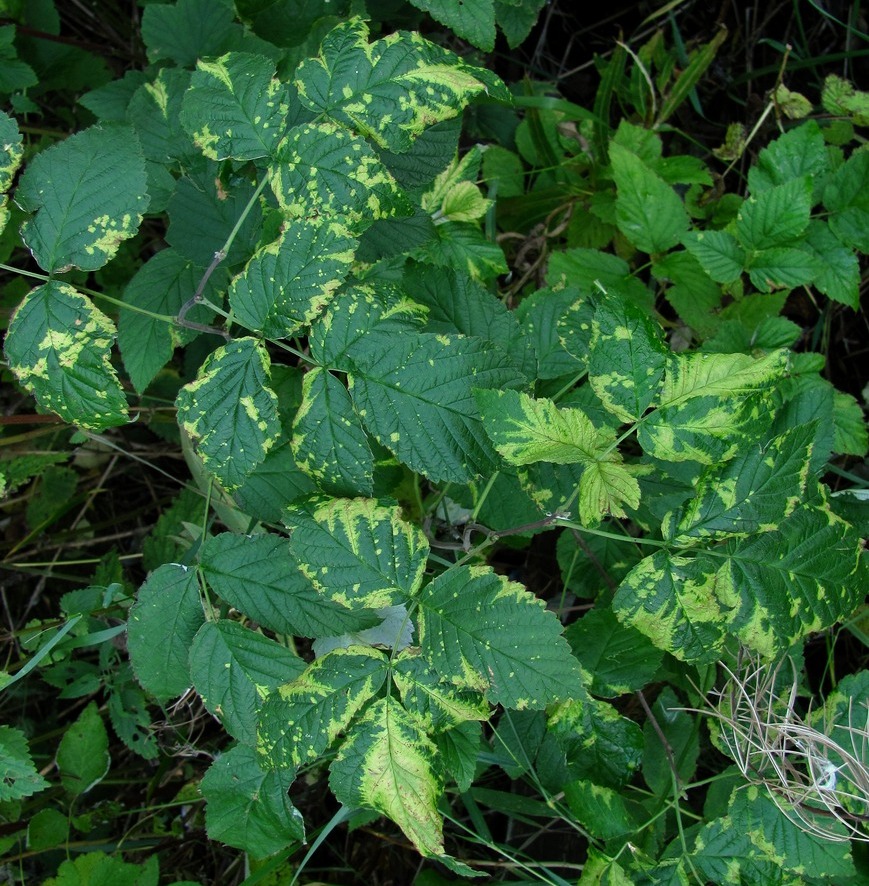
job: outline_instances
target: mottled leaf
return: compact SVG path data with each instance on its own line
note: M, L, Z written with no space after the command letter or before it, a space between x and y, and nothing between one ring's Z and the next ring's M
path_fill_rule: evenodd
M270 386L270 359L263 345L255 339L248 337L234 340L221 347L210 355L200 369L196 379L182 388L176 399L179 425L192 441L205 466L221 483L228 492L238 488L280 438L277 398Z
M110 319L95 307L89 299L67 284L52 280L30 292L16 309L9 324L4 347L9 365L23 386L34 394L41 409L58 413L65 421L95 431L123 424L129 419L127 402L110 359L115 329Z
M507 92L501 81L486 71L466 64L457 56L414 33L400 32L368 44L368 25L356 18L337 26L324 40L319 55L302 63L296 73L301 99L310 109L358 132L384 148L395 151L407 150L427 126L455 117L472 98L483 91L506 101Z
M383 654L369 647L356 646L345 649L337 649L314 661L298 679L282 686L268 697L261 709L257 745L258 752L270 768L293 769L320 756L349 725L367 702L375 696L386 679L388 660Z
M323 598L301 574L286 539L274 534L260 534L250 537L229 532L207 539L202 551L201 567L208 584L225 600L262 625L278 633L310 637L330 636L341 630L355 630L377 624L378 618L362 613L353 613Z
M6 208L7 198L6 194L12 183L23 156L22 139L16 122L4 112L0 111L0 233L4 230L10 212Z
M373 499L330 499L307 510L296 509L290 512L287 521L292 527L292 547L299 561L300 569L325 597L350 608L377 608L405 602L420 584L430 547L420 529L402 519L399 508L379 506Z
M289 337L313 320L329 302L345 277L353 260L356 242L341 224L320 219L299 219L286 224L280 238L260 249L249 262L242 273L233 280L229 293L230 304L238 322L250 329L274 339Z
M148 205L145 164L134 130L128 126L111 125L95 126L69 137L35 156L21 177L15 196L16 202L25 210L36 215L22 225L22 237L41 267L47 272L60 272L74 266L89 271L101 268L114 256L121 242L135 235Z
M266 57L243 52L230 52L212 60L199 59L183 104L181 122L201 152L212 160L224 160L231 157L238 160L249 160L270 155L282 133L284 122L289 110L285 86L274 77L275 63Z

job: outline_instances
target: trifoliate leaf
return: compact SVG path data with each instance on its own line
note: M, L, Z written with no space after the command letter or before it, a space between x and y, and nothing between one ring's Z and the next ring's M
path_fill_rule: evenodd
M167 700L182 694L190 687L189 650L194 637L205 619L195 570L176 564L164 564L152 573L140 588L135 602L130 610L127 631L127 645L134 672L141 685L159 700Z
M201 152L213 160L237 159L248 160L269 156L281 135L289 109L285 86L274 77L275 64L266 57L243 52L229 52L214 60L199 59L184 99L181 122Z
M320 756L349 725L365 704L376 695L386 678L389 660L380 652L369 647L354 646L346 649L337 649L316 660L294 681L282 686L268 697L261 709L257 746L263 765L278 769L293 769Z
M304 843L304 824L301 814L292 804L288 796L288 790L296 773L284 771L265 771L261 768L254 748L243 745L237 745L219 756L209 768L201 782L201 792L206 801L206 829L209 837L249 853L255 858L263 858L278 852L294 842Z
M233 280L229 294L230 304L238 322L252 330L274 339L289 337L313 320L329 302L347 274L354 257L356 242L340 223L319 219L298 219L286 224L280 238L260 249L248 263L243 272Z
M421 582L429 550L428 542L420 529L402 519L399 509L378 505L373 499L329 499L322 505L314 505L308 510L297 509L290 512L286 520L292 527L292 547L299 561L300 569L323 596L349 608L379 608L405 602L415 591Z
M440 675L462 687L485 693L490 702L518 709L541 708L557 700L570 697L581 688L580 669L561 634L561 626L554 614L546 611L543 603L518 584L507 580L486 567L456 567L442 574L423 589L419 596L420 644L424 658Z
M258 340L248 337L234 340L219 348L210 355L200 369L196 379L182 388L177 397L178 423L192 441L205 466L220 482L228 492L238 488L280 438L281 431L277 407L277 398L270 386L270 359L264 347Z
M280 685L296 678L305 670L305 662L289 649L268 638L233 621L219 620L204 623L195 636L190 651L190 666L194 687L208 710L220 719L228 733L241 742L251 746L255 744L258 709L264 697Z
M503 100L509 100L504 84L488 72L466 64L457 56L414 33L400 32L368 44L368 25L356 18L338 25L324 40L319 55L302 63L296 72L301 100L313 111L354 130L384 148L394 151L407 150L427 126L455 117L473 97L484 91Z
M110 319L95 307L91 301L68 284L51 280L45 284L32 290L19 305L11 319L4 346L8 364L23 386L34 394L41 408L56 413L70 423L95 431L123 424L129 419L127 402L110 359L115 329Z
M356 630L377 624L378 619L371 614L353 613L323 598L301 574L286 539L274 534L260 534L250 537L227 532L208 539L204 544L201 557L201 568L208 583L220 597L262 625L280 634L310 637L330 636L341 630Z
M135 235L148 205L145 163L134 130L126 126L95 126L76 134L36 155L21 177L14 199L25 211L37 214L22 225L22 237L41 267L47 272L61 272L75 266L89 272L103 267L115 254L121 242Z

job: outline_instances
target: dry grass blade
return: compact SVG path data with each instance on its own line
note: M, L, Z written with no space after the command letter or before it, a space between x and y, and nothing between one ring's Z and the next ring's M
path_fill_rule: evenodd
M865 826L869 820L869 763L866 756L869 743L869 705L849 700L846 723L832 721L825 710L815 717L809 712L803 717L796 709L798 690L797 672L792 660L787 658L774 665L767 664L742 650L734 671L725 666L729 678L723 689L713 692L713 710L704 712L715 718L719 725L722 742L745 778L766 788L781 811L798 826L820 838L833 841L854 839L869 842ZM781 672L786 661L792 668L792 677L788 680Z

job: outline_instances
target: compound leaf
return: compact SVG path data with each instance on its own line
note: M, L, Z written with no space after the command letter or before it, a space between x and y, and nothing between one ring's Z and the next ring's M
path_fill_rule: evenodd
M277 398L270 386L270 359L263 345L255 339L248 337L232 341L214 351L204 362L195 380L182 388L176 399L179 424L193 442L205 466L220 482L228 492L241 486L246 478L264 459L267 453L280 438L281 429L278 415Z
M512 387L524 382L524 378L507 356L489 343L479 339L411 332L394 334L376 331L363 336L348 352L353 365L350 375L350 391L358 413L369 432L402 462L435 481L445 480L466 483L479 474L490 472L497 464L496 457L480 420L473 393L474 388Z
M459 686L481 692L493 703L519 709L544 707L579 690L581 683L580 669L561 633L561 626L554 614L546 611L543 603L520 585L496 574L487 567L457 567L443 573L423 589L419 596L420 621L419 625L420 643L424 657L437 673Z
M356 242L339 222L328 222L322 219L299 219L286 224L280 238L260 249L249 262L242 273L233 280L229 294L230 304L238 322L252 330L262 332L265 337L277 339L291 336L314 319L329 302L347 274L354 257Z
M378 618L362 613L353 613L323 598L301 574L286 539L274 534L260 534L250 537L227 532L208 539L204 544L201 557L201 568L208 583L220 597L262 625L278 633L308 637L329 636L344 630L351 631L369 627L378 622Z
M267 760L269 766L278 769L293 769L320 756L348 726L364 705L378 693L386 678L389 662L383 654L370 647L353 646L334 650L313 662L298 679L282 686L267 698L261 709L257 745L258 753Z
M282 131L289 109L285 87L274 76L276 64L266 57L243 52L229 52L214 60L199 59L188 90L185 95L180 120L203 154L213 160L224 160L231 157L238 160L249 160L267 156L271 154Z
M61 272L74 266L89 272L101 268L114 256L121 242L135 235L148 205L145 162L134 130L128 126L112 125L92 127L74 135L35 156L21 177L15 198L22 209L37 214L22 225L22 237L41 267L47 272Z
M294 772L278 771L264 771L260 768L255 750L245 745L237 745L219 756L209 768L201 782L201 792L206 801L206 829L209 837L250 853L255 859L274 854L294 842L302 843L304 839L304 824L300 812L292 805L287 792L293 780Z
M256 741L257 712L262 699L271 691L300 675L305 667L305 662L289 649L268 638L233 621L219 620L204 623L194 638L190 652L190 667L194 687L208 710L219 718L229 734L244 744L253 746Z
M456 116L470 99L483 91L502 99L507 99L506 90L500 80L485 71L466 64L456 55L429 42L418 34L400 32L368 44L368 26L356 18L338 25L324 40L318 57L304 61L296 71L300 98L310 109L356 131L385 149L398 152L408 150L415 139L429 126Z
M402 520L398 507L385 507L370 499L330 499L305 511L298 509L291 511L287 521L293 526L292 546L300 563L300 569L324 596L349 608L379 608L405 602L414 592L421 582L429 550L428 542L420 529Z
M139 589L136 602L131 606L127 629L127 646L134 672L141 685L159 700L167 700L182 694L190 687L189 651L192 641L205 619L200 597L196 571L177 564L164 564L152 573Z
M127 402L110 359L115 329L110 319L96 308L91 301L68 284L52 280L27 294L10 321L4 348L9 365L23 386L33 393L42 409L54 412L70 423L96 431L123 424L129 419Z

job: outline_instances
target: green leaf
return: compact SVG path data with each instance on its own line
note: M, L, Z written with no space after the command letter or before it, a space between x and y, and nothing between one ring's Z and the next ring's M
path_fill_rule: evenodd
M382 813L398 824L419 851L425 856L437 858L443 855L442 820L437 805L443 790L443 783L436 746L425 732L394 699L385 698L376 702L355 727L330 768L330 786L338 801L351 808L370 808Z
M665 252L680 242L689 225L688 215L680 199L674 190L633 153L615 142L610 142L609 155L617 188L616 211L616 222L620 230L633 246L650 254Z
M661 662L663 656L640 632L620 623L611 609L596 607L566 629L565 634L575 656L592 677L588 690L601 697L613 697L638 690L650 682Z
M89 299L67 284L52 280L28 293L13 315L7 333L4 348L9 365L23 386L34 394L41 408L58 414L64 420L83 428L96 431L123 424L128 420L127 402L110 359L115 329L110 319L96 308Z
M614 443L615 436L609 428L597 429L581 410L559 407L550 399L535 399L522 392L510 390L477 390L475 394L486 432L503 458L511 464L520 465L543 461L559 464L589 464L604 454L607 448Z
M338 631L370 627L378 621L369 615L353 613L323 598L302 575L292 554L287 539L271 533L258 534L251 537L226 532L208 539L204 544L201 556L201 568L208 583L220 597L260 624L280 634L312 637L333 635Z
M124 291L124 302L134 309L121 311L118 323L118 341L125 367L136 390L141 394L170 359L176 346L188 343L197 333L191 330L175 326L135 309L167 316L175 316L196 291L206 269L193 264L173 249L165 249L155 255L134 274ZM217 269L209 278L202 292L204 298L219 301L228 279L223 269ZM185 315L188 320L202 324L210 323L215 313L205 305L196 305Z
M863 411L858 402L850 395L836 390L833 395L834 399L834 408L833 417L835 425L835 437L833 449L836 453L851 454L863 457L869 447L869 429L866 424Z
M101 781L107 773L111 762L109 751L108 735L96 702L91 702L85 708L75 722L66 729L58 747L56 758L62 785L71 795L78 796L87 792Z
M829 171L829 158L822 133L817 123L812 120L783 133L760 152L756 163L748 171L748 183L750 192L756 194L763 190L806 176L822 181Z
M458 689L447 680L440 678L425 662L417 650L403 652L395 659L392 676L406 710L413 716L429 731L439 732L451 729L467 721L487 720L490 714L489 704L477 693Z
M157 886L159 875L156 855L142 865L129 863L100 852L87 852L71 860L62 861L57 870L57 876L44 881L45 886L106 886L110 884L130 884L130 886ZM85 821L90 820L84 816L80 817Z
M475 777L482 736L482 729L480 723L473 721L466 721L444 732L437 732L433 737L437 747L444 770L455 779L459 791L464 792L469 790Z
M472 98L484 91L505 101L507 94L502 82L485 71L466 64L456 55L431 43L416 33L399 32L368 45L368 26L357 17L337 26L324 40L318 57L304 61L296 71L300 97L303 103L313 111L354 130L384 148L397 152L409 149L415 139L430 125L455 117Z
M219 55L227 49L226 45L235 27L233 9L226 3L215 3L211 0L179 0L174 5L164 4L149 4L142 13L141 32L151 62L167 58L182 66L193 66L198 58Z
M775 289L784 288L789 289L810 283L823 271L823 265L819 263L811 252L802 248L786 247L774 247L751 253L745 266L752 284L761 292L770 292Z
M495 454L483 428L473 394L474 387L489 388L512 387L525 381L506 356L487 342L478 339L410 332L397 334L375 331L362 337L348 350L353 366L350 376L350 390L356 409L368 431L404 464L435 481L444 480L466 483L478 475L490 472L496 465Z
M869 154L865 151L857 151L830 177L823 193L823 204L830 212L828 219L830 230L843 243L864 253L869 252Z
M732 234L722 231L709 230L702 232L689 232L683 238L683 242L688 251L696 258L706 272L714 281L725 284L730 284L738 280L741 275L746 262L745 252Z
M203 154L214 160L236 159L247 160L270 156L281 134L289 109L285 86L273 76L276 64L266 57L243 52L231 52L211 61L199 59L188 90L185 95L181 117L182 124Z
M564 290L540 290L522 301L516 313L521 324L524 336L533 346L538 362L537 377L541 379L559 378L566 375L578 376L587 369L592 313L588 302L580 299L577 288L572 286Z
M15 197L21 208L36 215L24 223L20 234L40 265L46 272L62 272L74 266L89 272L103 267L115 254L121 242L135 235L148 205L145 164L134 130L125 126L95 126L76 134L36 155L22 174Z
M229 294L231 307L239 323L272 339L288 338L313 320L329 302L347 274L354 257L356 242L340 223L301 219L286 223L279 239L260 249L249 262L242 273L233 280Z
M701 338L705 338L717 331L720 322L714 313L722 304L722 291L720 286L708 275L695 256L688 250L669 253L655 262L652 267L652 274L659 283L669 282L664 293L665 297L681 319L693 329Z
M428 542L419 528L403 520L399 508L379 506L373 499L330 499L321 504L314 504L308 512L297 508L289 514L287 521L292 527L292 547L299 561L300 568L317 590L327 598L349 608L378 608L405 602L411 597L421 582L429 550Z
M366 435L344 384L327 370L317 367L306 374L304 381L303 400L294 421L292 450L297 465L325 491L336 496L372 495L374 458Z
M592 326L591 353L589 359L589 376L591 386L605 407L622 422L633 422L638 420L656 397L665 369L669 349L665 347L660 332L648 316L637 307L623 299L608 299L595 310Z
M389 661L381 652L369 647L356 646L345 649L337 649L314 661L298 679L282 686L267 698L261 709L257 747L259 754L266 758L269 766L278 769L293 769L320 756L350 724L366 703L376 695L386 679Z
M612 607L621 621L636 628L648 637L655 646L684 661L711 662L720 657L729 620L716 598L718 561L706 556L686 557L660 550L642 560L621 583L613 599Z
M277 398L270 386L270 359L263 345L254 338L247 337L234 340L220 347L207 358L194 381L184 386L176 398L179 425L192 441L205 466L220 482L227 491L237 489L280 438L280 425L277 409Z
M201 782L201 792L206 801L206 829L209 837L250 853L255 858L263 858L278 852L293 843L303 843L305 838L303 818L286 795L295 773L281 771L273 772L260 770L255 749L242 745L237 745L221 755L212 763Z
M454 0L411 0L412 4L421 10L430 14L433 18L479 49L490 52L495 48L495 9L494 0L465 0L461 2Z
M590 248L574 248L551 254L545 278L553 290L546 298L551 299L563 289L574 292L574 301L600 295L601 288L615 297L624 298L651 313L654 307L647 288L637 277L633 276L630 265L623 259L613 254ZM524 313L527 299L520 303L519 310Z
M274 447L267 455L263 462L247 477L243 485L234 493L234 497L244 512L262 521L270 523L279 523L286 507L298 499L305 498L316 491L315 483L297 466L288 441Z
M498 26L504 34L508 44L512 48L517 48L529 35L538 19L539 12L545 4L546 0L522 0L516 3L511 0L495 0L495 13Z
M812 203L812 179L806 175L791 180L781 185L773 186L747 198L741 208L736 220L736 236L740 244L748 250L762 250L772 247L788 245L805 233L808 226Z
M184 96L189 87L191 75L189 71L172 68L163 68L152 81L141 84L130 98L121 122L127 121L136 131L145 159L163 167L174 167L178 164L186 168L199 157L193 142L181 125L180 114ZM174 188L174 178L171 183Z
M722 466L711 467L702 474L694 494L683 509L672 535L667 534L677 544L687 544L693 538L749 537L773 530L802 503L809 471L809 460L816 427L810 422L760 445L755 444Z
M659 798L672 796L674 768L679 783L683 785L691 781L695 774L700 751L699 732L695 718L682 709L682 704L671 687L666 687L657 698L652 708L654 723L648 718L643 728L645 744L642 763L644 780Z
M621 455L616 451L606 457L589 463L585 468L579 482L578 507L580 522L586 526L595 526L605 516L627 517L623 505L633 509L639 507L641 494L638 482L630 467L620 463Z
M856 311L859 307L860 273L859 261L853 250L844 245L830 230L829 226L820 222L811 221L804 248L814 257L817 267L812 284L820 291L836 301L846 305Z
M167 700L181 695L190 687L189 650L194 637L205 620L195 571L179 564L164 564L152 573L139 589L136 602L131 606L127 630L127 646L135 674L142 686L159 700Z
M305 670L305 662L289 649L233 621L219 620L204 623L195 636L190 651L190 667L194 687L208 710L220 719L227 732L242 743L253 746L256 742L256 729L258 709L263 698L280 685L294 679Z
M581 687L580 669L561 633L561 626L554 614L546 611L543 603L518 584L507 580L487 567L455 567L439 576L422 590L419 596L420 623L418 627L423 655L435 671L458 686L485 693L492 703L520 709L541 708L559 699L569 697Z
M38 772L31 757L26 736L21 730L3 724L0 728L0 767L5 775L0 780L0 802L14 801L28 797L46 788L50 785Z

